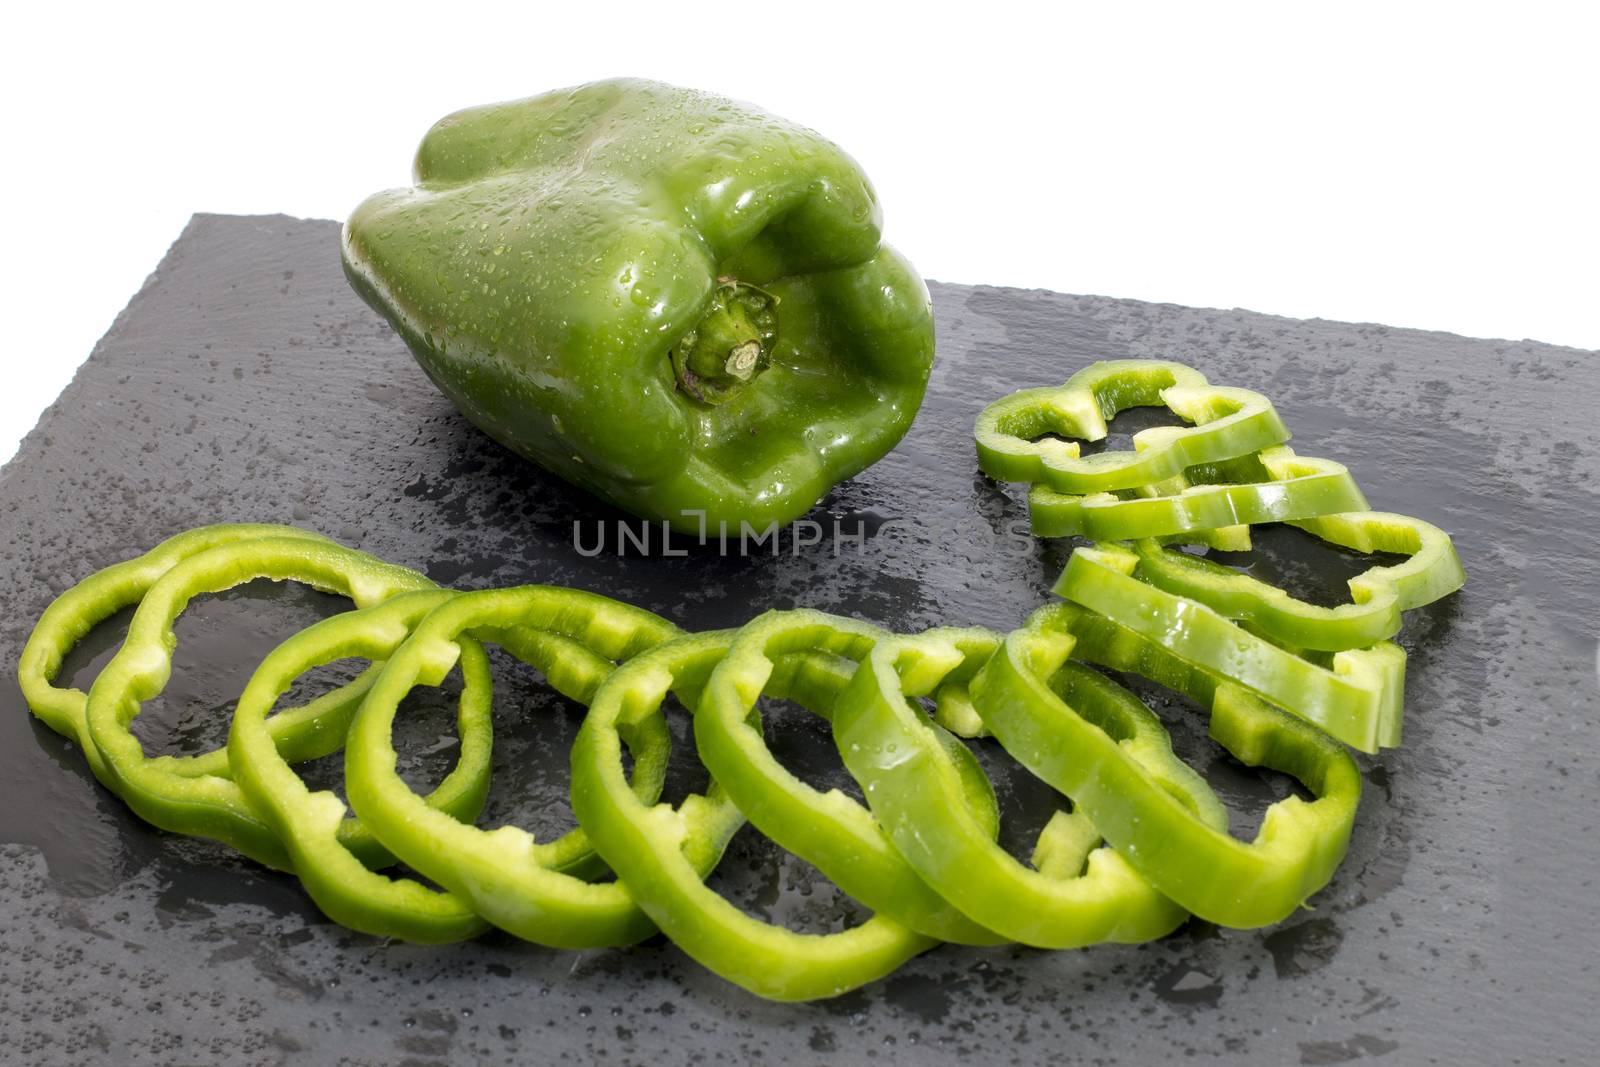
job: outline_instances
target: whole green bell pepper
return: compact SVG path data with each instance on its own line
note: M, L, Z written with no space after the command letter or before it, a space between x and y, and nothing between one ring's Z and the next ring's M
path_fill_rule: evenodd
M806 512L835 484L877 461L904 436L922 400L935 348L929 296L914 268L882 242L877 196L853 159L814 132L722 97L626 78L455 113L433 126L417 151L414 187L378 193L356 208L342 234L345 271L358 292L394 325L429 376L469 419L505 446L626 510L688 530L788 522Z

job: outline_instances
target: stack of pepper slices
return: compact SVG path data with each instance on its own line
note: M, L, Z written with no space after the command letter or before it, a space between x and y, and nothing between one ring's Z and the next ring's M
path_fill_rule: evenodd
M989 406L976 423L979 463L994 478L1028 483L1034 532L1094 540L1074 552L1050 602L1010 634L951 627L909 636L810 610L770 612L735 630L689 634L653 613L586 592L541 585L460 593L312 533L281 526L231 525L198 528L78 583L47 609L24 650L18 676L35 715L81 746L97 778L156 827L222 841L263 864L294 873L328 916L356 930L422 942L452 942L494 927L561 949L629 945L660 931L712 971L762 996L793 1001L836 995L878 978L940 941L1063 948L1161 938L1191 915L1232 927L1277 923L1328 882L1347 849L1361 781L1347 746L1368 753L1399 743L1405 654L1392 641L1404 612L1455 591L1465 579L1448 535L1425 521L1371 510L1343 465L1294 455L1270 400L1246 389L1216 387L1180 363L1118 360L1088 367L1061 387L1020 391ZM304 629L265 656L237 702L227 747L196 756L147 757L129 724L170 678L174 621L192 599L261 578L299 582L352 599L355 608ZM548 843L517 827L477 828L490 774L491 679L483 641L501 645L589 710L572 752L572 802L581 827ZM807 935L757 920L705 886L731 837L747 821L870 908L871 919L837 934ZM1251 843L1229 836L1225 809L1203 779L1175 756L1164 726L1139 699L1096 666L1152 679L1210 710L1210 735L1240 761L1293 775L1309 793L1273 803ZM1247 549L1252 523L1288 522L1335 546L1410 557L1351 579L1351 604L1322 608L1169 544ZM399 777L392 730L399 702L415 686L435 686L460 668L459 762L430 795L417 795ZM757 704L762 695L794 701L826 722L867 803L811 788L779 763L763 743ZM1048 821L1027 864L1000 848L994 790L963 739L986 735L1073 803ZM712 784L674 806L659 802L671 743L662 708L669 691L693 712L695 742ZM66 652L97 623L137 603L124 644L86 693L52 685ZM1081 456L1076 441L1104 439L1107 419L1128 407L1161 405L1189 424L1141 431L1132 450ZM372 661L364 674L302 706L272 713L280 697L307 671L349 657ZM302 782L293 766L343 749L349 805ZM380 873L399 860L433 883Z

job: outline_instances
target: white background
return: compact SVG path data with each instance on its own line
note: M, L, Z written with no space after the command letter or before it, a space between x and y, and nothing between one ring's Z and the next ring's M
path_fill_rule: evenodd
M407 182L412 147L433 120L454 109L620 74L654 77L746 99L825 132L862 162L886 204L887 235L930 277L1419 327L1600 348L1600 42L1592 4L1215 4L884 5L798 1L435 3L49 6L49 14L8 15L0 69L6 122L0 128L5 387L0 393L0 458L7 458L195 211L342 217L370 191Z

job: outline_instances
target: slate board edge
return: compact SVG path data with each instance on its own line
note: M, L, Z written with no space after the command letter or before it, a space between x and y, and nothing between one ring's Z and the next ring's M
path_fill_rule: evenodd
M1336 1060L1383 1054L1390 1051L1385 1040L1366 1041L1358 1034L1345 1042L1311 1042L1309 1052L1305 1043L1301 1045L1303 1062L1332 1062ZM134 300L118 317L107 337L112 338L123 329L131 312L142 296L149 292L152 283L171 263L181 244L181 239L168 253L155 273L147 280ZM962 289L977 293L1009 294L1014 298L1020 296L1025 301L1047 302L1054 295L1042 290L1025 291L947 286L936 286L937 291L948 293ZM44 428L50 411L69 400L84 371L82 367L72 382L52 406L47 410L46 415L24 440L23 446L19 446L17 459L24 457L24 449L31 442L37 447L36 439ZM297 221L278 216L255 217L246 219L231 218L227 216L197 216L185 231L185 235L189 234L196 223L210 219L261 224L269 227L279 220ZM1573 1030L1567 1037L1576 1039L1580 1030L1593 1025L1593 1020L1588 1018L1573 1019L1569 1016L1565 1023ZM1434 334L1428 331L1397 331L1393 334L1409 333L1425 335L1435 339L1447 339L1453 335ZM1426 1046L1411 1044L1404 1047L1413 1055L1422 1054ZM1133 301L1114 302L1133 307L1140 307L1139 302ZM915 1050L901 1047L900 1056L909 1055ZM0 473L0 488L4 488L6 483L4 473ZM1275 321L1287 323L1321 320L1280 320ZM1033 1055L1043 1055L1041 1048L1035 1044ZM1527 1008L1531 1011L1537 1010L1538 1004L1527 1004ZM105 344L104 340L96 348L96 353ZM1538 346L1549 351L1555 346ZM1228 315L1232 312L1217 312L1216 315ZM1164 305L1168 309L1175 309L1176 305ZM1081 1056L1089 1050L1077 1050ZM1255 318L1269 318L1249 313ZM845 1036L849 1037L849 1031L845 1031ZM899 1058L891 1054L889 1058ZM1580 936L1582 932L1573 931Z

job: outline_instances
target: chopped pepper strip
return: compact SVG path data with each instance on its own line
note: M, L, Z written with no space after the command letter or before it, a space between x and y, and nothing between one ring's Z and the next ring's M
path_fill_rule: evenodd
M425 613L457 594L451 590L403 593L376 606L333 616L296 633L269 653L254 672L237 703L227 748L234 780L262 818L284 842L295 874L324 913L346 927L367 933L429 943L456 941L480 933L489 927L461 897L432 889L410 878L391 878L370 869L338 839L340 828L347 823L345 805L332 790L312 791L274 748L267 726L271 709L279 697L305 672L340 659L358 657L378 662L390 655ZM466 774L480 794L467 808L480 811L489 778L491 681L488 660L481 646L474 641L462 649L463 688L457 725L462 748L453 774Z
M573 808L597 849L663 932L704 967L756 994L774 1000L807 1000L839 995L881 977L937 942L881 915L839 933L813 936L752 918L702 881L744 819L715 777L704 794L691 794L677 807L648 804L626 786L622 758L628 726L661 713L661 703L670 687L695 708L694 694L732 644L732 630L689 635L645 653L618 668L596 694L573 749ZM792 700L827 718L834 698L850 679L848 661L814 653L779 657L763 683L766 694Z
M933 629L914 637L896 636L877 641L834 706L833 737L848 769L861 784L871 808L905 858L933 888L979 924L1025 944L1050 948L1080 947L1103 941L1141 942L1168 934L1186 919L1185 911L1157 890L1116 850L1096 847L1101 834L1080 811L1056 813L1035 850L1033 869L1021 864L996 843L963 802L956 767L923 711L907 700L907 694L933 691L944 678L971 674L995 652L998 638L983 630ZM1134 756L1213 819L1226 818L1202 780L1176 758L1159 720L1136 700L1105 707Z
M124 645L94 680L86 701L87 738L100 755L95 774L145 820L163 829L219 840L268 866L289 870L290 861L284 845L231 779L217 774L186 775L172 769L182 763L174 756L148 758L129 725L144 703L161 693L170 677L175 638L170 627L194 596L223 591L258 578L302 582L318 589L349 597L359 607L371 607L403 592L436 588L423 575L328 541L304 537L269 537L218 545L185 559L150 587L131 620ZM430 800L444 810L473 817L472 803L483 792L465 775L447 778ZM341 825L341 841L371 857L386 855L358 822ZM319 729L342 723L342 715L328 714L317 720Z
M1298 456L1286 446L1274 446L1254 455L1214 465L1199 465L1185 473L1186 488L1173 494L1150 496L1102 494L1076 495L1060 493L1038 484L1028 494L1032 532L1039 537L1081 536L1095 540L1128 540L1176 535L1234 525L1296 520L1368 509L1366 500L1344 465L1325 459Z
M972 921L923 881L894 846L885 830L862 804L835 789L823 794L798 778L778 761L763 740L757 701L779 655L817 651L859 662L886 633L877 627L815 610L770 611L742 627L727 654L711 673L694 718L696 744L701 760L754 827L785 849L812 864L840 888L875 912L929 936L960 943L995 944L1006 939ZM991 839L998 833L999 813L992 785L967 747L935 726L960 777L960 798ZM999 639L992 634L982 638L992 647Z
M391 730L400 702L416 685L438 685L462 656L463 634L494 641L542 672L554 690L586 704L617 661L627 659L680 633L673 624L647 611L582 591L540 585L459 594L424 617L387 661L351 725L345 753L346 793L355 812L402 861L463 899L488 922L528 940L555 947L578 948L632 944L655 930L622 883L592 883L572 872L588 873L589 837L580 829L541 845L528 830L509 824L488 831L431 808L400 778ZM639 722L633 787L650 803L661 791L670 744L664 720L659 716Z
M1199 917L1231 927L1257 927L1280 921L1328 882L1346 850L1361 790L1360 771L1344 748L1318 730L1270 706L1242 688L1184 662L1155 643L1118 624L1073 605L1053 603L1038 610L985 665L971 684L973 701L1000 742L1039 777L1071 796L1111 844L1159 889ZM1311 803L1292 795L1269 806L1254 842L1246 844L1228 834L1226 821L1185 803L1184 792L1153 773L1128 742L1105 727L1108 708L1139 700L1101 674L1067 661L1068 654L1165 684L1210 709L1210 735L1247 765L1263 765L1295 776L1317 796Z
M1137 542L1136 576L1168 592L1202 602L1228 618L1249 622L1254 630L1280 644L1315 650L1338 651L1365 647L1393 636L1401 628L1401 612L1430 603L1458 590L1466 577L1448 534L1432 524L1403 515L1370 511L1330 515L1290 523L1325 541L1366 553L1405 553L1412 558L1392 566L1375 566L1348 580L1352 603L1323 608L1297 599L1277 587L1210 560L1164 549L1154 539Z
M1150 360L1116 360L1093 363L1074 374L1064 385L1023 390L991 403L976 419L975 434L980 467L987 475L1005 481L1041 483L1060 493L1088 494L1135 488L1178 475L1196 465L1233 459L1288 440L1290 435L1267 397L1252 390L1211 386L1203 374L1179 363ZM1106 420L1130 407L1165 406L1192 426L1151 428L1134 435L1134 451L1116 450L1081 457L1078 443L1060 438L1100 441L1108 435Z
M122 609L137 604L155 582L179 562L216 545L265 537L302 537L326 543L324 536L292 527L266 524L222 524L195 528L167 539L141 556L109 566L72 586L47 607L30 635L19 660L18 681L32 713L55 732L78 743L93 766L99 763L99 754L88 740L85 716L87 696L81 689L56 687L52 684L67 654L95 627ZM275 715L271 724L273 737L296 762L332 752L315 746L330 737L342 744L342 730L336 733L315 728L316 715L301 708ZM226 752L220 748L201 755L174 758L171 770L184 775L227 774ZM312 750L296 750L297 740L316 739Z
M1381 642L1368 648L1334 653L1327 667L1246 630L1204 604L1168 592L1132 577L1141 557L1127 547L1104 543L1075 550L1053 590L1056 594L1096 612L1158 644L1186 663L1231 681L1315 725L1361 751L1370 753L1399 743L1406 653L1392 642Z

